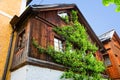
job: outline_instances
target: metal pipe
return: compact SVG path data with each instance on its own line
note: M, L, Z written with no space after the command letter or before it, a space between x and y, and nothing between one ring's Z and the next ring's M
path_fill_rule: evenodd
M6 80L6 77L9 64L11 53L12 46L14 34L14 29L13 32L11 34L9 46L8 51L7 57L5 65L4 72L2 78L2 80Z

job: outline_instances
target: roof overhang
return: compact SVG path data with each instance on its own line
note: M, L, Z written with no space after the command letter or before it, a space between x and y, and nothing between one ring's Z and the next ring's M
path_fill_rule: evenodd
M21 26L21 24L29 15L33 14L32 8L29 6L19 17L16 15L11 19L10 24L11 24L13 29L16 29L20 24Z
M25 5L27 5L33 0L27 0L27 4Z

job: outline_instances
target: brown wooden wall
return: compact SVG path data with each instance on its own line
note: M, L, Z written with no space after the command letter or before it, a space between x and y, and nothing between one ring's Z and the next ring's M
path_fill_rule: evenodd
M21 28L20 26L19 29L15 32L17 33L16 37L17 36L16 38L14 51L12 63L11 69L19 67L19 65L20 65L26 61L26 59L28 52L27 54L28 49L27 49L29 38L28 36L30 31L30 25L29 20L27 20L25 21L23 22L25 23L21 24ZM19 43L19 38L22 32L22 35L24 32L24 41L23 42L25 43L21 43L22 45L22 47L18 47ZM22 40L23 40L23 39L22 38Z
M55 34L52 29L54 26L49 26L51 25L45 24L45 23L34 18L32 19L31 20L31 37L32 35L31 40L34 39L38 41L36 42L40 43L38 44L44 48L47 48L48 45L54 45L54 38ZM57 14L57 11L47 11L43 12L37 13L39 14L37 15L45 19L53 24L57 25L58 26L66 25L65 24L60 18ZM37 48L36 50L32 45L31 43L30 52L30 56L35 58L43 60L45 60L49 61L47 60L51 61L51 59L48 55L43 53L44 54L38 54Z
M103 61L103 57L101 52L98 50L97 52L96 50L95 57L98 59L96 60Z

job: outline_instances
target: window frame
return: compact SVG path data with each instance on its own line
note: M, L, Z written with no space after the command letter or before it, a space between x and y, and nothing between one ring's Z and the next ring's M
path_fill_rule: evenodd
M105 55L103 55L103 58L104 58L104 63L106 67L112 66L112 63L108 54ZM108 58L106 59L106 58ZM107 61L106 61L107 60ZM109 61L108 61L109 60Z
M23 39L20 41L22 42L19 43L19 37L22 36L22 37L23 38L23 35L27 34L26 33L25 29L21 30L20 32L18 32L16 41L15 52L19 52L18 51L23 49L25 46L25 42L26 42L25 40L24 42L24 46L22 46L23 42ZM20 48L18 45L20 44L21 45ZM24 36L25 38L26 41L26 38L26 37Z
M58 17L63 21L66 23L67 23L63 18L66 18L64 17L67 16L70 23L71 20L71 17L69 11L65 10L61 10L59 11L58 9L57 13ZM67 15L63 15L65 16L63 17L62 17L62 14L65 14Z
M54 50L57 51L63 52L64 47L63 49L64 46L63 45L63 40L57 37L54 37ZM57 47L56 49L55 44L56 43L57 43ZM55 41L55 39L58 41L58 42ZM59 50L56 50L57 49Z

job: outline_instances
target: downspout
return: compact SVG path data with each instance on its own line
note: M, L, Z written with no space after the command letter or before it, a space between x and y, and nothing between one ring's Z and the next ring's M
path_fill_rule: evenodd
M14 33L14 29L11 34L9 46L8 51L7 57L4 70L2 78L2 80L6 80L7 73L9 64L11 53L12 46L13 42Z

